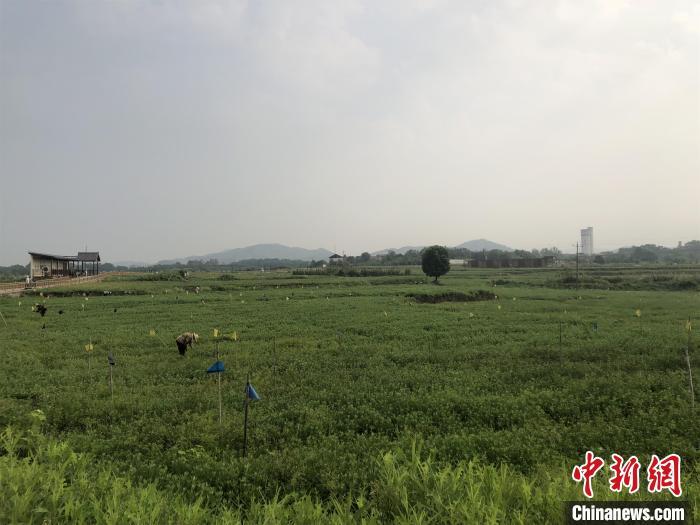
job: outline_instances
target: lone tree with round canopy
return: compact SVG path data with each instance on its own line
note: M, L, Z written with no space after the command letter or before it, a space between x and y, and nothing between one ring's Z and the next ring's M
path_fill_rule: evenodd
M422 270L427 276L434 277L434 282L438 284L438 278L448 272L450 268L449 258L447 249L443 246L435 245L425 248L422 252Z

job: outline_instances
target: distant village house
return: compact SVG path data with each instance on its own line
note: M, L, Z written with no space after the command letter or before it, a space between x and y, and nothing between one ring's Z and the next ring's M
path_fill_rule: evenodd
M345 257L341 255L335 253L330 256L329 255L328 262L330 264L342 264L345 259Z
M528 258L503 258L481 259L472 259L468 261L468 266L474 268L541 268L553 266L555 263L555 258L552 256L545 256L536 258L532 257Z

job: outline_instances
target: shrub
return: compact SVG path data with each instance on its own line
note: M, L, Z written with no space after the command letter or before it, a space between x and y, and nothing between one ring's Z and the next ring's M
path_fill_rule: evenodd
M436 294L407 294L408 297L412 297L419 303L432 303L432 304L444 302L466 302L492 300L496 298L495 294L489 291L481 290L473 291L468 294L453 291Z

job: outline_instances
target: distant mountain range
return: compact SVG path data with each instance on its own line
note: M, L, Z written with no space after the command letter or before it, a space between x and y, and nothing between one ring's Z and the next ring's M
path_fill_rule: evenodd
M473 252L485 250L487 251L494 250L499 250L509 252L514 250L507 246L484 239L477 239L462 243L454 248L465 248ZM426 246L405 246L400 248L391 248L373 252L373 255L384 255L392 251L398 254L403 254L411 250L420 251Z
M321 260L327 258L334 253L323 248L309 249L298 247L291 247L280 244L258 244L246 247L231 249L203 255L194 255L173 259L160 260L157 264L166 265L178 263L184 264L192 260L204 261L213 259L217 259L220 264L227 264L240 261L254 259L282 259L302 261ZM492 250L513 251L510 247L484 239L470 240L455 247L460 248L466 248L472 251ZM424 246L406 246L396 249L387 249L374 252L373 255L382 255L391 251L402 254L410 250L420 251Z
M300 260L304 261L319 260L328 258L333 252L321 248L313 250L299 247L291 247L280 244L259 244L241 248L236 248L203 255L195 255L176 259L162 260L157 263L165 265L179 262L185 264L191 260L204 260L217 259L220 264L227 264L244 260L257 259L277 259Z
M123 266L131 268L134 267L145 267L150 265L150 263L142 261L125 260L123 261L113 261L115 262L109 261L115 266Z
M496 250L505 251L507 252L514 251L514 249L504 245L487 240L482 238L465 242L455 247L458 248L465 248L471 251Z
M392 251L398 254L404 254L409 251L413 250L418 251L422 250L426 246L404 246L399 248L390 248L372 252L372 255L385 255Z

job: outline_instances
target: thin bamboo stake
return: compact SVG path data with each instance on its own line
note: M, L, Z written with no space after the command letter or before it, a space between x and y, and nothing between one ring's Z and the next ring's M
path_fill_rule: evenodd
M222 423L222 401L221 380L221 372L217 373L218 389L219 413L219 425L223 424ZM216 347L216 357L217 363L220 359L219 346L218 340L217 338Z
M562 351L562 347L563 331L562 322L563 321L559 320L559 348L560 352Z
M249 392L249 373L247 376L245 392L244 407L244 442L243 457L246 457L247 453L247 441L248 419Z
M107 356L107 364L109 367L109 394L112 399L112 403L114 403L114 383L112 379L112 369L115 364L114 358L111 351Z
M218 387L219 409L219 425L223 424L222 423L222 403L221 382L221 373L219 373L218 375L217 373L218 379Z
M276 338L273 338L273 377L276 373L277 369L277 361L276 342Z
M691 406L694 410L695 402L694 387L693 383L692 370L689 353L691 344L691 322L689 318L686 327L688 335L687 344L685 350L685 356L688 369L689 377L689 388L691 400Z

